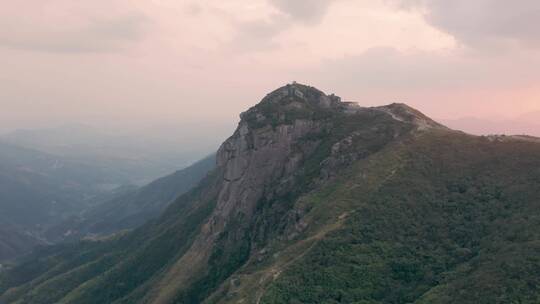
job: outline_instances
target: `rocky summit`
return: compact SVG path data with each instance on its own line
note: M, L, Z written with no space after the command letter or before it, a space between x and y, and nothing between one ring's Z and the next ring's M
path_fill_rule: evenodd
M502 140L473 136L449 129L405 104L393 104L381 107L361 107L309 86L293 83L273 91L244 113L234 134L223 143L217 153L216 168L194 188L176 199L158 220L151 221L136 230L107 239L46 247L0 273L0 303L372 303L538 303L540 299L540 259L540 143L525 137Z

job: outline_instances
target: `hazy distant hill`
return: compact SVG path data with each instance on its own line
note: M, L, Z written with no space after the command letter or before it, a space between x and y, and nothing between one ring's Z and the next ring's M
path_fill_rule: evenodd
M531 124L538 125L536 126L540 125L540 111L534 111L536 112L532 112L521 115L517 119Z
M0 249L0 256L5 257L29 248L36 242L28 235L34 235L34 238L44 229L86 209L96 203L99 197L110 184L129 182L120 177L107 174L100 169L86 164L73 161L57 156L37 151L5 144L0 144L0 243L4 244ZM21 244L27 240L29 244ZM8 244L19 244L12 246Z
M133 184L143 185L157 178L179 169L200 158L200 155L210 154L215 147L208 148L208 143L203 141L198 145L185 145L182 141L172 137L168 139L149 135L138 136L132 135L112 135L85 125L67 125L61 127L45 129L25 130L17 130L0 137L0 141L23 147L41 151L98 167L108 174L114 176L119 176Z
M479 137L448 129L404 104L362 108L308 86L293 83L269 94L258 104L241 115L241 121L233 135L224 142L217 153L217 167L193 189L177 198L159 218L129 233L102 240L48 247L0 274L0 303L126 303L258 303L262 304L321 303L419 304L430 303L540 303L540 142L536 138L500 136Z
M514 119L483 119L472 117L467 117L451 120L442 120L443 123L454 129L464 131L471 134L480 135L498 134L517 135L526 134L536 136L540 136L540 112L534 112L517 117Z
M157 215L168 202L200 180L209 169L187 170L190 175L186 177L170 177L178 188L161 193L161 197L152 197L146 187L139 190L134 187L116 188L122 185L144 184L184 166L191 159L197 159L204 147L184 147L174 142L168 143L162 139L147 137L112 136L84 125L70 125L57 128L34 130L18 130L0 137L0 224L10 224L10 231L17 231L11 239L18 235L22 236L45 237L49 241L63 239L67 234L71 238L97 233L112 233L119 229L132 228ZM7 245L0 247L0 256L16 256L36 243L25 237L14 243L19 244L26 240L29 246L14 246L12 251ZM0 233L0 242L7 244L7 237L10 233ZM167 202L155 201L167 198ZM102 203L98 208L93 206Z
M82 210L92 203L92 198L101 193L110 183L128 182L120 177L111 176L103 172L101 168L97 168L90 165L73 161L57 156L37 151L4 144L0 144L0 210L0 219L8 220L19 225L44 225L55 221L62 217Z
M215 154L201 160L186 168L164 177L160 178L141 188L127 189L121 191L113 197L75 217L53 227L46 232L45 236L50 240L75 239L85 237L108 235L122 230L135 228L154 218L158 217L175 198L191 189L207 175L215 166Z
M26 252L36 244L53 241L59 241L65 238L74 239L88 235L112 233L122 229L131 229L158 215L175 197L190 189L209 171L215 166L215 157L209 157L185 169L160 179L140 189L136 187L123 187L113 191L108 188L122 184L129 184L130 180L105 168L73 160L69 157L50 154L0 142L0 260L9 257L14 257ZM41 242L40 237L48 240Z
M34 236L25 233L23 229L19 229L5 223L0 223L0 261L1 261L13 258L25 253L29 252L38 245L43 245L47 243L39 239Z

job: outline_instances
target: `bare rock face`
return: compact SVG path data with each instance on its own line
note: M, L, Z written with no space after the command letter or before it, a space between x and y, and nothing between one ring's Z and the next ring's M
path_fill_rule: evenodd
M258 129L250 129L246 122L241 122L237 132L223 144L218 153L218 166L224 168L224 180L217 204L216 213L221 217L227 217L233 212L242 212L247 215L251 215L256 202L261 198L268 185L274 184L284 177L291 175L305 157L301 151L297 151L295 147L299 140L311 133L319 131L322 126L319 122L297 119L290 125L280 125L275 128L265 127Z
M241 115L242 119L235 133L221 145L217 155L218 167L223 168L224 174L224 179L215 210L212 216L213 232L222 231L229 217L241 214L247 219L251 218L259 201L263 198L270 199L274 196L289 191L292 186L295 173L314 150L319 143L316 138L310 140L305 138L321 133L325 128L327 123L323 120L313 119L311 115L314 111L327 112L338 111L341 102L338 97L327 95L313 88L297 84L292 84L281 88L271 93L259 104Z
M176 269L164 277L164 282L174 280L177 288L181 289L185 279L189 277L189 272L202 271L212 252L212 247L233 219L242 218L245 225L249 224L260 200L287 192L294 184L294 175L304 161L314 150L318 143L316 139L305 139L311 134L319 134L325 127L325 121L311 118L313 113L318 111L325 113L338 110L340 103L339 98L328 96L314 88L298 85L288 85L270 94L259 104L241 115L241 120L235 133L222 144L217 154L217 168L223 172L223 180L220 185L215 208L191 247L172 269ZM175 292L168 294L159 293L154 303L168 303Z

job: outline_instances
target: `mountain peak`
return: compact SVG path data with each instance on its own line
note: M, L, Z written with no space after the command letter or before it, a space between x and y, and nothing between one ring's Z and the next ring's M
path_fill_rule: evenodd
M418 129L422 130L435 128L440 129L448 129L448 128L430 118L421 112L410 106L404 103L394 103L387 105L374 108L384 112L392 116L396 120L409 123L416 125Z
M240 115L243 122L247 122L249 126L260 127L268 125L289 124L298 119L312 119L315 117L326 117L341 110L346 107L347 103L341 102L341 98L332 94L328 95L314 87L293 82L277 89L266 95L259 103Z
M296 82L292 82L281 87L268 94L261 102L260 104L265 103L278 103L284 105L293 103L297 108L299 103L304 103L323 108L330 108L334 106L339 106L341 103L341 98L333 94L327 95L322 91L312 86L301 84Z
M261 127L270 124L274 126L281 123L290 124L299 119L310 119L328 117L337 114L343 114L352 115L367 112L382 112L391 116L394 120L405 123L415 125L417 130L423 130L435 128L440 129L447 129L446 127L436 122L419 111L408 105L403 103L393 103L388 105L370 108L361 106L354 102L344 102L340 97L333 94L328 95L316 88L311 86L293 82L277 89L266 95L258 104L241 114L241 119L246 122L251 126Z

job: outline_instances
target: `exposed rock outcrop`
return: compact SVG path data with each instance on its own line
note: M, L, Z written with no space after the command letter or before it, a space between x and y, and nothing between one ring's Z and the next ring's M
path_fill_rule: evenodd
M154 303L168 303L178 291L186 286L187 280L195 272L204 272L212 256L213 248L219 247L226 252L248 237L247 245L252 252L258 246L264 246L265 234L281 231L283 239L292 239L308 225L301 220L303 211L287 206L284 195L290 203L291 198L309 190L309 184L321 184L335 176L342 168L378 149L417 126L419 130L425 127L437 125L405 106L400 105L378 108L363 108L353 103L343 102L336 95L327 95L312 87L294 83L282 87L267 95L260 103L241 114L241 120L235 133L222 144L217 154L217 166L223 173L223 180L219 187L215 208L192 246L163 279L161 286L168 285L168 289L156 290ZM314 164L315 172L305 164L307 160L314 161L318 152L320 160ZM270 221L267 214L255 212L266 209L271 209Z

